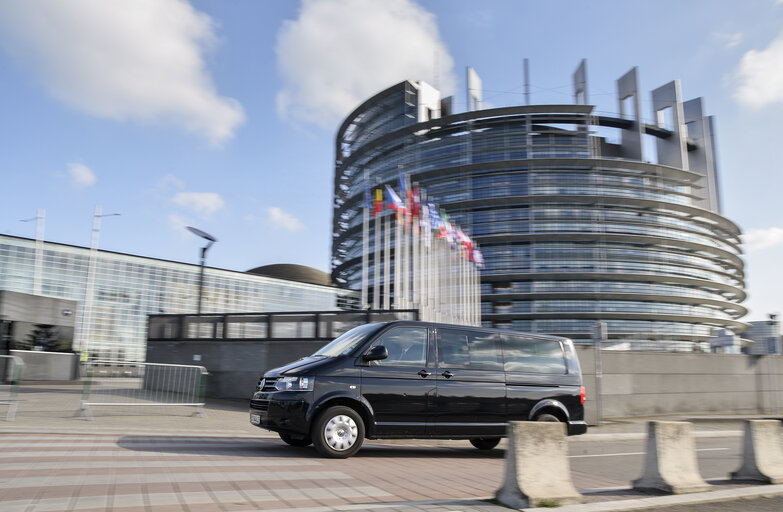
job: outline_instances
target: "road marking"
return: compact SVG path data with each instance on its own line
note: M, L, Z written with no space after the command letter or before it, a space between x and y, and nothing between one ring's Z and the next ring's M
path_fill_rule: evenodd
M624 452L620 453L596 454L570 455L569 454L569 458L579 458L602 457L622 456L635 455L633 456L642 455L646 455L646 452ZM722 451L729 450L729 448L701 448L696 450L697 452L702 451Z

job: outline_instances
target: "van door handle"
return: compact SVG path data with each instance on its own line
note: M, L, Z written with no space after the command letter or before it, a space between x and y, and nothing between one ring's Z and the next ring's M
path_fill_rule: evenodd
M423 369L418 372L418 375L423 378L429 377L431 374L432 373L427 371Z
M447 379L452 377L454 375L451 371L447 370L442 373L443 378L444 377L447 378Z

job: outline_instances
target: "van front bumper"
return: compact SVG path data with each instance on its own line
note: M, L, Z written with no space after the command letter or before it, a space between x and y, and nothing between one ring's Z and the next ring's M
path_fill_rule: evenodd
M587 432L587 425L585 421L567 421L567 433L569 436L583 434Z
M312 399L312 393L292 392L263 393L256 392L250 402L249 414L251 424L271 431L298 434L309 434L309 426L306 420L306 415Z

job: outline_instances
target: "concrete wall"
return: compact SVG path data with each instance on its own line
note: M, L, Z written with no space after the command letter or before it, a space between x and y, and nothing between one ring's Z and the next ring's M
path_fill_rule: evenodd
M605 351L601 353L603 366L601 406L602 418L612 418L668 414L702 414L713 413L762 414L783 412L783 356L751 356L745 355ZM207 379L207 396L218 398L249 399L260 375L266 371L311 354L325 343L301 340L289 341L194 341L148 342L147 362L200 365L206 367L210 374ZM578 346L577 350L586 389L586 421L594 425L599 417L595 368L595 350L591 347Z
M70 353L11 350L10 354L21 358L24 363L24 368L21 377L22 381L66 381L78 379L78 371L79 359L77 354Z
M51 325L74 328L78 302L62 299L13 292L5 290L0 290L0 315L7 321L18 321Z
M280 366L311 354L327 343L322 341L316 342L308 340L264 341L193 341L147 342L147 362L204 366L208 371L206 395L213 398L250 399L259 378L266 370Z
M636 351L604 351L600 354L603 367L601 405L603 418L669 414L701 414L714 413L759 414L777 413L783 410L783 356L762 356L717 354L640 352ZM586 411L588 423L595 423L598 417L597 385L595 371L595 350L591 347L578 347L577 351L582 367L587 394Z

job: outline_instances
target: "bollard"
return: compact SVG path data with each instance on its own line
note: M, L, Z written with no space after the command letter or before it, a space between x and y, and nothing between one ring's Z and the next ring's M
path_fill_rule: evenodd
M581 503L583 499L572 483L569 462L567 456L566 427L563 423L518 421L509 423L507 428L509 441L506 453L505 476L503 486L496 494L496 499L505 505L514 508L535 507L542 503L560 505Z
M783 448L781 444L781 437L780 420L746 420L743 448L743 458L741 467L736 471L731 473L731 479L760 481L765 483L774 484L783 483Z
M647 452L644 472L641 478L633 481L633 488L637 490L657 490L677 494L706 491L710 488L700 475L698 468L694 443L691 434L691 423L683 422L652 421L648 423L648 429Z

